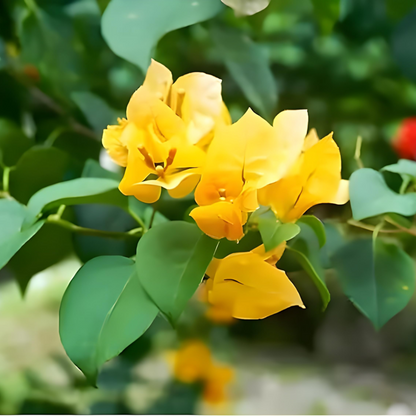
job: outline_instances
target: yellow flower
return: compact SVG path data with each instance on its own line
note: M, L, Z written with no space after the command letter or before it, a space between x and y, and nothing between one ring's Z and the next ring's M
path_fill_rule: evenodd
M270 206L280 221L285 222L293 222L300 218L308 209L315 205L323 203L344 204L349 200L348 181L341 179L341 158L339 149L332 137L332 133L320 141L317 136L313 129L305 140L302 154L292 168L288 175L280 180L265 187L258 192L259 204Z
M203 382L203 399L208 403L217 405L227 400L226 386L232 381L234 373L231 367L224 365L219 365L213 361L209 348L202 342L198 340L189 340L176 352L174 360L174 375L176 379L184 383L190 383Z
M230 240L240 240L243 236L243 226L247 220L247 213L255 211L258 207L257 196L257 189L261 188L282 178L296 160L301 152L307 129L308 118L306 110L290 111L285 111L277 115L272 126L249 109L240 120L231 126L222 127L217 130L207 153L207 157L200 182L195 191L195 199L199 207L194 209L190 214L195 220L201 230L211 237L219 239L225 237Z
M276 268L275 265L282 255L286 245L285 242L266 254L263 245L247 253L234 253L221 260L213 259L206 273L209 277L208 298L210 303L224 312L228 311L230 316L240 319L262 319L279 312L292 306L304 306L299 294L284 272Z
M108 126L103 135L103 145L116 163L127 168L119 189L126 195L133 195L144 202L153 203L159 198L162 187L168 190L172 197L181 198L191 192L199 180L202 166L205 160L205 150L212 138L216 127L230 123L229 115L221 97L221 81L213 76L201 73L192 73L181 77L173 84L171 71L159 63L152 61L143 84L132 96L127 108L127 119L119 119L119 126Z
M176 379L184 383L194 383L206 379L212 366L212 362L210 350L203 342L196 340L192 340L185 343L176 353L174 364L174 374Z

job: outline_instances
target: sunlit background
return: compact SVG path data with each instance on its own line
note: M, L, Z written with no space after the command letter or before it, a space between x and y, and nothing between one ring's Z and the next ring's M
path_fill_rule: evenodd
M94 237L73 237L67 232L49 225L14 257L8 267L0 272L0 413L90 414L205 413L267 414L416 414L416 299L377 333L344 295L335 274L328 269L325 276L333 299L324 313L319 295L303 271L289 273L308 309L292 308L261 321L236 321L218 324L207 319L196 295L175 330L162 318L157 318L148 332L118 357L105 365L95 390L66 356L58 335L58 308L64 289L82 262L103 253L130 253L134 247ZM252 17L236 18L231 9L226 9L212 21L171 32L160 41L153 56L172 70L175 78L189 72L202 71L223 79L223 96L235 121L251 106L270 121L277 112L286 109L308 108L311 127L315 127L321 137L332 131L343 156L343 177L347 179L358 166L354 157L358 135L362 138L361 158L363 165L377 169L398 159L392 144L403 119L416 115L416 0L342 0L336 25L316 16L310 0L272 0L268 8ZM35 167L30 160L12 173L11 191L23 204L39 188L78 175L88 158L99 160L104 167L115 170L101 153L100 131L124 113L130 95L143 81L142 70L113 54L100 34L101 9L105 2L96 0L63 1L39 0L35 3L42 13L35 18L27 17L33 1L5 0L0 3L0 140L3 134L23 134L37 142L45 142L50 152ZM272 91L266 109L250 87L242 88L227 64L223 54L239 51L231 45L219 45L214 36L217 28L228 28L256 43L256 61L270 61L277 91ZM188 339L199 339L208 345L216 363L232 368L233 379L223 385L224 398L218 404L203 395L204 386L175 379L174 354ZM121 210L90 206L76 208L68 212L86 226L110 230L131 229L130 219L123 217ZM321 252L322 258L346 236L359 231L336 224L335 218L350 218L349 207L317 207L312 213L325 220L329 241ZM244 74L255 85L264 88L258 73L249 65ZM15 279L24 285L34 273L23 299ZM44 177L30 178L31 169L41 169ZM411 239L403 242L412 253ZM175 219L175 209L168 213Z

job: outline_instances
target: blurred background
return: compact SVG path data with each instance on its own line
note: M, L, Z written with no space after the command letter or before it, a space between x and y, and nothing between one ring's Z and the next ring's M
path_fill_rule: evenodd
M158 317L148 332L103 369L96 389L88 385L80 371L68 360L58 338L58 308L64 289L82 262L104 253L131 255L135 249L122 242L74 235L48 224L20 251L0 274L0 413L5 414L178 414L223 413L248 414L415 414L416 406L416 298L378 333L346 298L332 270L325 272L332 301L323 314L319 294L301 270L288 274L298 288L308 309L293 308L261 321L214 322L205 316L197 295L174 330L163 319ZM347 179L358 166L354 156L358 136L362 137L361 160L366 167L379 168L398 159L398 141L406 119L416 116L416 0L340 0L334 13L321 12L315 0L273 0L265 10L253 16L238 18L229 7L211 20L166 34L157 45L152 57L166 65L176 78L189 72L202 71L223 79L223 96L235 121L251 106L270 121L280 110L308 108L311 127L315 127L321 137L333 130L343 158L343 177ZM10 193L24 204L37 189L82 175L87 160L101 161L102 166L112 169L101 152L101 130L122 116L132 93L145 78L140 68L113 54L101 35L101 17L108 0L1 0L0 5L0 142L17 149L4 164L15 167L10 176ZM233 376L213 380L220 389L206 394L205 386L181 381L173 364L185 340L201 339L216 362L227 367ZM132 220L115 207L81 206L65 211L81 225L106 230L130 230ZM317 207L313 213L325 220L329 240L321 255L354 230L340 223L350 217L349 207ZM164 209L163 200L159 210L171 219L181 218L184 208L181 202ZM416 156L416 126L407 128L409 142L406 157ZM229 56L241 65L242 78L229 61ZM249 46L250 56L241 50L241 38ZM414 246L411 239L405 243L411 252ZM20 294L29 281L24 299ZM88 168L98 167L89 161Z

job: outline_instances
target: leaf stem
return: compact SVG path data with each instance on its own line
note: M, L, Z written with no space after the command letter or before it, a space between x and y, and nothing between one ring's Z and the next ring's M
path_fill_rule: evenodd
M357 221L350 219L352 220L348 220L348 224L353 226L359 228L374 232L376 231L380 233L399 233L403 231L399 230L388 230L376 229L378 228L380 224L378 226L374 226Z
M152 227L156 213L157 212L155 208L153 208L153 210L149 223L149 230Z
M138 225L139 224L143 231L143 235L146 231L147 233L147 228L142 219L133 212L134 211L129 209L128 211L130 215L131 215L133 219L137 221Z
M414 228L412 228L408 229L402 226L389 217L386 217L385 220L399 229L401 233L402 232L407 233L411 235L416 236L416 229Z
M359 135L357 138L355 151L354 158L355 159L359 169L364 168L364 165L361 159L361 153L362 141L362 137Z
M140 228L135 229L128 232L119 232L105 231L81 227L68 221L61 219L58 214L53 214L47 218L46 222L55 224L60 226L71 231L79 234L93 236L110 238L117 239L136 238L140 238L142 234L142 229Z
M9 167L5 167L3 173L3 190L5 193L9 193L9 184L10 174L11 168Z

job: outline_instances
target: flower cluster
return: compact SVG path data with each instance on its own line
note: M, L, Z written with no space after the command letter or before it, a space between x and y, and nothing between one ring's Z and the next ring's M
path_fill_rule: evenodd
M339 150L331 133L320 141L314 129L308 133L308 115L306 110L286 110L277 115L271 125L250 109L233 125L221 96L221 80L203 73L192 73L181 77L173 84L170 70L153 60L143 85L133 95L127 107L127 119L119 120L119 126L109 126L103 137L103 144L115 162L126 168L120 187L121 192L147 203L157 202L164 187L173 198L181 198L195 190L195 200L198 206L189 213L202 231L212 238L239 241L245 236L244 226L252 213L262 206L270 207L279 223L295 222L312 206L323 203L343 204L348 201L348 181L341 180L341 159ZM207 288L209 302L217 308L233 317L245 319L260 319L294 305L303 306L299 294L284 272L274 266L285 249L285 243L266 254L263 245L248 253L234 253L222 260L214 259L207 272L208 277Z
M217 363L213 360L210 349L201 341L197 340L189 340L183 344L179 350L175 352L173 359L173 365L174 375L176 379L184 383L202 383L203 389L203 397L204 401L210 404L216 405L224 403L227 399L227 385L233 380L234 372L232 368L226 365Z

